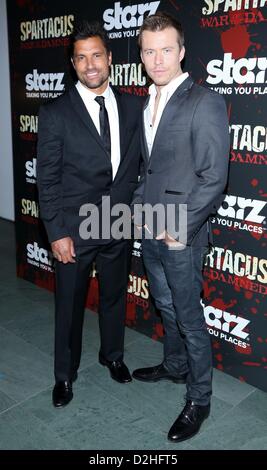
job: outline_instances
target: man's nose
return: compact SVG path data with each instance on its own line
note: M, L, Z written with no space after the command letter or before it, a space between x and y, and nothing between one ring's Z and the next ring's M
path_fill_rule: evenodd
M158 65L162 63L163 59L162 52L158 51L159 52L156 52L154 60L155 60L155 64Z
M87 56L86 61L86 68L89 69L89 70L94 68L94 59L92 58L88 58Z

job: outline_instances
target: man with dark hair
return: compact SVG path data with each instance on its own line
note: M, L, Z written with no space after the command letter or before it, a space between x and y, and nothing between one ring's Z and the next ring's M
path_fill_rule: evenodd
M164 342L164 360L160 365L135 370L132 377L145 382L169 380L179 383L186 383L187 389L185 406L168 433L169 440L179 442L190 438L198 432L204 419L209 416L212 378L212 359L210 342L200 301L202 289L202 267L209 240L209 217L220 204L226 183L229 154L229 130L225 103L221 96L194 83L187 73L182 73L181 64L185 54L183 29L179 22L168 15L158 13L145 19L140 31L139 41L142 61L153 83L148 91L150 95L144 110L144 123L142 137L142 148L144 173L133 199L133 204L161 205L167 210L161 231L157 231L142 219L142 212L134 211L136 225L143 225L143 257L148 276L151 293L162 316L165 333ZM175 220L168 220L168 207L174 207Z
M74 25L74 29L72 34L70 38L70 46L71 58L74 55L75 43L80 40L85 40L89 38L96 37L100 38L102 42L104 47L108 53L111 52L110 42L107 35L106 31L102 27L99 22L95 21L90 22L86 20L83 20L78 23Z
M55 376L56 383L53 392L53 403L57 408L67 405L73 397L72 384L76 379L81 357L83 317L91 263L96 261L100 284L99 321L101 342L98 362L108 367L112 378L121 383L127 383L132 380L128 369L123 361L125 312L130 250L129 240L115 239L105 233L105 225L111 221L101 217L103 206L110 204L110 209L119 203L129 204L138 180L140 154L139 143L139 119L142 101L134 96L122 95L109 86L109 68L112 58L105 32L99 23L84 22L74 30L72 40L73 47L71 60L79 81L62 96L41 107L39 117L39 126L37 176L41 214L56 262ZM84 219L79 215L80 207L90 203L99 215L100 226L91 228L101 230L99 237L83 235L81 229Z

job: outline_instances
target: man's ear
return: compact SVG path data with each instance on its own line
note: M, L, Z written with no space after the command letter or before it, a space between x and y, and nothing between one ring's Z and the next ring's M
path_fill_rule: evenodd
M179 55L179 59L181 63L183 59L184 59L185 53L185 47L183 46L180 51Z
M112 54L111 50L108 54L108 65L110 66L112 62Z
M142 51L141 49L140 51L140 55L142 63L144 64L143 56Z
M72 56L71 58L71 62L74 69L75 69L75 66L74 61Z

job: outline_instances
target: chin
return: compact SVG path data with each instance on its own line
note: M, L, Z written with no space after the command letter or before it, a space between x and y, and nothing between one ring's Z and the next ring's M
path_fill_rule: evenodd
M87 83L85 82L86 87L90 89L95 89L100 87L101 86L101 82L100 84L95 82L87 82Z
M154 80L154 84L157 86L164 86L168 84L170 82L167 80L161 80L163 81L156 80L155 82Z

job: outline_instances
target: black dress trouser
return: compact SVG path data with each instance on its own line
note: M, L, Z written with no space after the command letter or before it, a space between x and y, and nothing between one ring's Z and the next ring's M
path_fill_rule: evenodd
M56 305L55 328L55 375L56 381L64 381L71 380L79 367L82 348L82 334L85 304L88 288L89 274L94 260L96 262L99 279L99 303L100 355L105 361L123 360L124 338L124 329L128 275L130 264L130 245L128 241L112 241L106 244L76 248L76 262L64 264L56 261Z

